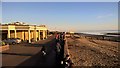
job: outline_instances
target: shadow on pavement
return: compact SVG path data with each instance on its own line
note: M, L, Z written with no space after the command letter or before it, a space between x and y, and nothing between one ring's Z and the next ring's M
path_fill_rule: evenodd
M48 67L52 66L52 67L56 65L55 63L52 63L52 61L56 61L56 56L55 52L54 54L52 54L55 49L55 45L56 45L55 39L52 39L52 40L43 44L38 44L40 43L36 44L32 44L31 46L34 45L32 46L36 45L41 46L45 46L47 50L46 51L47 54L46 57L43 57L41 53L41 50L36 54L32 56L30 57L32 58L30 58L16 66L16 67L20 68L19 67L27 66L30 67L28 66L33 67L38 66L43 68L44 67L50 66ZM55 55L54 57L50 58L50 56L53 56L51 55ZM45 61L44 59L51 60L49 61Z
M32 56L32 54L24 54L12 53L1 53L3 54L10 55L14 55L25 56Z

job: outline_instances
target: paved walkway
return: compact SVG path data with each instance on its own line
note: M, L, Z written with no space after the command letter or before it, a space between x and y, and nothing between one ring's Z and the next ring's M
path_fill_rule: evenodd
M43 40L32 44L24 45L19 46L21 45L19 45L15 46L17 45L12 46L11 44L10 49L11 50L4 51L2 54L2 65L5 66L45 66L43 67L47 66L51 67L49 66L56 66L56 61L57 63L56 58L56 52L55 50L56 46L55 48L56 43L54 38L53 36L51 37L47 38L49 39ZM47 54L46 57L43 57L41 54L41 49L42 47L40 46L45 46L47 50Z
M45 56L40 55L40 58L37 62L36 66L40 66L44 67L48 66L46 67L52 67L56 66L56 61L57 63L56 58L56 50L55 52L56 47L56 43L55 39L52 39L52 41L49 40L50 38L47 40L51 42L49 42L43 45L44 47L45 45L47 55ZM41 43L39 42L38 42L39 44Z

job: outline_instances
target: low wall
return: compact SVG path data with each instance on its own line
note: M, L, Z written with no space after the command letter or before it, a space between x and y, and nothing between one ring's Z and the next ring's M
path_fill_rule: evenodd
M71 57L70 52L68 48L68 43L66 38L65 40L64 51L64 57L65 59L66 55L69 55L70 59ZM71 61L73 64L72 58Z
M65 40L64 51L64 57L68 54L69 56L68 44L67 45L67 40Z
M0 46L0 52L4 51L9 49L9 45L3 45L5 46Z

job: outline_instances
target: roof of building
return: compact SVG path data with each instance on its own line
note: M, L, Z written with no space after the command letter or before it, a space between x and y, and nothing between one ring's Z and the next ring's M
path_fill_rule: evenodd
M38 25L33 25L27 24L24 22L11 22L13 23L4 24L0 24L0 25L4 26L9 25L22 26L36 26ZM37 27L46 27L46 25L40 25Z

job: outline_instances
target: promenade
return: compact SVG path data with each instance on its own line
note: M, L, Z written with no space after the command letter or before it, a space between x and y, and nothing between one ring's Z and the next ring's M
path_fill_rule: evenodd
M52 67L56 66L56 62L57 62L55 47L56 49L56 42L54 36L49 37L48 39L39 41L34 43L29 44L25 43L22 44L10 45L10 49L6 51L2 52L2 67L7 67L11 66L15 67L26 66L37 66L44 67L49 66L47 67ZM46 47L46 52L47 54L44 58L41 54L41 50L43 45L44 46Z

